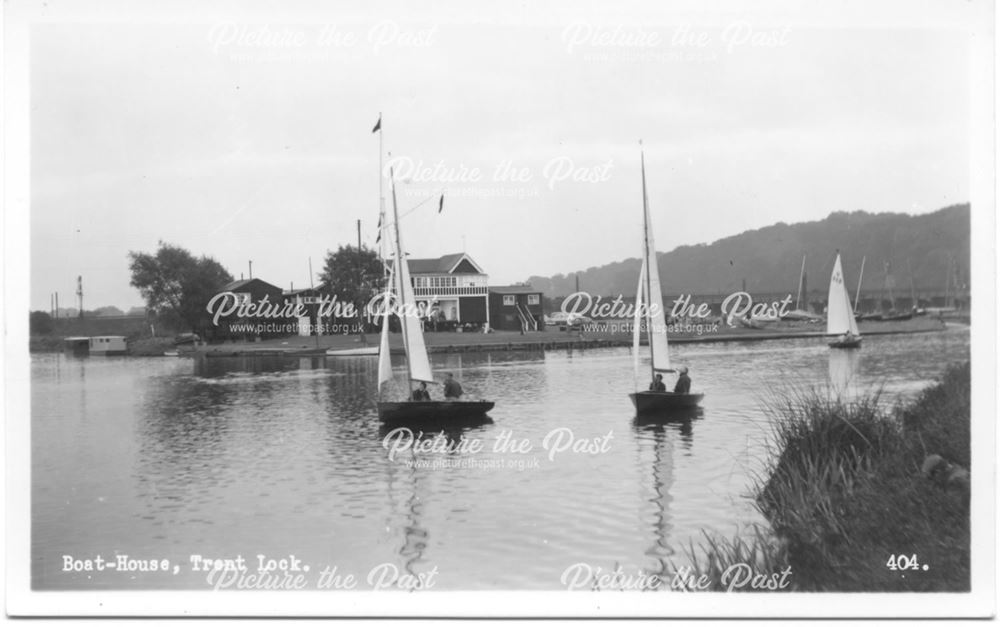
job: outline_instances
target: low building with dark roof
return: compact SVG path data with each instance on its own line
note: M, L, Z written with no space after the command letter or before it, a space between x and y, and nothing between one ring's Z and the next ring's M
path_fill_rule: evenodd
M529 285L512 285L508 286L489 286L489 305L492 327L498 330L525 331L536 331L544 328L543 293Z
M210 340L244 340L263 339L290 335L296 333L295 321L288 317L277 315L240 317L238 310L228 315L221 316L217 325L213 326L206 334ZM230 294L216 303L216 308L222 306L224 311L235 305L251 304L257 306L265 305L273 308L276 313L286 305L282 289L258 278L252 278L233 281L218 289L218 294Z

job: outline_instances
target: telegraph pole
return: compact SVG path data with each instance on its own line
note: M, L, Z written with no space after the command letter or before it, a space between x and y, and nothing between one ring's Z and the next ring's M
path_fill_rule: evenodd
M319 337L321 330L320 305L316 304L316 322L315 327L310 331L315 333L315 345L318 350L319 346ZM311 255L308 258L310 285L310 290L314 290L313 271L311 260ZM312 316L310 313L309 318L310 324L312 324Z

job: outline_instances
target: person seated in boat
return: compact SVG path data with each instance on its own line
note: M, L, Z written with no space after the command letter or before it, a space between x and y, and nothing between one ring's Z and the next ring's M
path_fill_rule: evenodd
M418 388L413 391L411 399L414 401L430 401L431 399L425 382L421 382Z
M689 369L685 366L681 366L679 369L679 375L674 390L674 394L688 394L690 390L691 380L687 373Z
M457 400L462 396L463 392L461 384L453 378L453 374L449 371L446 375L446 379L444 383L444 396L446 400Z
M654 379L651 383L649 387L649 391L660 392L666 392L666 386L663 381L663 377L662 374L657 373Z
M857 336L850 332L846 332L839 337L838 340L841 343L849 343L856 340L858 336Z

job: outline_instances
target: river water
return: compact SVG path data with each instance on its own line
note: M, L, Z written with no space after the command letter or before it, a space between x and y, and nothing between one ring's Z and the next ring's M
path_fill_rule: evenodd
M820 339L671 346L673 363L690 365L694 391L706 393L701 416L669 423L637 423L627 394L635 389L629 349L431 355L435 371L453 370L471 398L487 397L498 402L489 422L455 430L435 440L425 433L422 450L398 450L391 460L373 404L376 366L373 358L74 358L51 353L32 355L32 582L36 589L208 589L207 573L195 570L192 556L245 561L253 571L260 556L299 559L312 588L324 567L355 578L357 591L431 584L434 589L561 589L566 569L581 563L593 570L654 571L688 561L684 549L710 535L752 535L754 525L766 525L749 496L769 457L767 396L795 387L835 384L857 391L879 386L888 400L907 399L935 380L948 363L968 359L968 329L954 328L943 332L866 338L860 351L830 351ZM120 554L136 560L170 560L168 571L96 569L96 558L111 562Z

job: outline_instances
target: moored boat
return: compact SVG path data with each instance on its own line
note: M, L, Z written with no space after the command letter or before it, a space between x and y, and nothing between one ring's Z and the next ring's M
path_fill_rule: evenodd
M379 352L379 348L376 346L366 346L347 349L328 349L325 353L325 355L330 356L345 357L352 356L378 356Z
M75 336L73 337L65 337L63 340L63 347L66 354L79 357L84 357L89 355L90 349L90 336Z
M806 299L808 302L808 294L806 288L806 274L805 269L806 255L803 255L802 264L800 270L800 275L796 300L795 309L781 316L781 321L806 322L817 322L822 318L802 308L802 298L803 292L806 292Z

